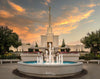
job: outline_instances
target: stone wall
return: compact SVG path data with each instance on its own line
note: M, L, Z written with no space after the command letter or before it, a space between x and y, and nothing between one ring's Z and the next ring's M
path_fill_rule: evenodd
M24 61L36 61L37 59L37 54L33 54L23 53L19 56L21 56L21 60ZM75 54L71 53L73 54L63 54L63 60L66 61L78 61L79 59L80 54L79 53Z

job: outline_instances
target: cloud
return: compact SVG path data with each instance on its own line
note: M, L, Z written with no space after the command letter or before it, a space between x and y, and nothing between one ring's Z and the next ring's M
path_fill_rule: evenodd
M60 35L61 34L66 34L70 33L70 32L78 27L78 23L82 20L88 18L90 15L91 17L91 15L94 11L95 10L91 10L84 12L80 12L79 14L75 16L76 15L71 15L68 17L58 17L56 22L53 22L52 25L53 30L54 34ZM29 38L31 40L33 39L30 37L34 36L36 38L32 40L40 39L40 35L42 35L46 34L48 25L47 24L43 26L37 25L39 26L35 26L38 28L35 28L35 30L34 34L28 33L26 34L28 38L23 38L26 39L28 42ZM74 13L78 13L79 11L76 7L75 9L70 12Z
M78 7L74 7L72 11L70 12L73 14L80 12Z
M19 36L19 37L22 41L22 42L26 43L30 42L31 43L34 41L40 40L40 35L42 34L38 33L32 33L30 32L28 27L24 26L26 27L20 27L16 26L18 27L13 26L9 26L9 28L13 30L13 32L17 33ZM23 30L22 31L22 29L23 29Z
M24 11L26 10L22 7L10 1L7 2L11 5L10 9L11 7L15 10L17 10L14 12L17 12L21 14L24 12L26 13L22 15L17 15L16 14L11 12L11 13L10 13L6 11L6 13L5 15L4 12L0 12L0 13L3 13L3 14L2 17L7 19L4 19L0 18L0 25L7 25L8 23L9 27L9 28L13 29L13 31L17 33L24 43L25 42L30 42L32 43L34 41L40 40L40 35L42 35L46 34L47 28L48 27L47 23L48 23L47 21L48 15L47 11L44 10L31 12ZM80 21L81 21L90 17L91 15L95 10L91 9L93 10L87 10L83 11L81 10L77 7L72 7L72 9L70 9L69 13L65 11L61 13L63 14L61 15L60 16L56 18L51 18L55 21L52 21L52 26L54 34L60 35L61 34L66 34L71 33L71 31L77 28ZM45 5L48 5L48 3L51 3L51 0L46 0L45 3ZM8 19L8 17L13 17L13 16L15 17L14 18ZM28 27L29 24L32 27ZM45 23L42 22L44 21ZM12 15L10 14L14 14ZM14 15L16 15L16 16L14 16ZM0 15L1 17L1 14ZM17 27L14 27L15 26Z
M19 12L25 12L25 9L22 7L14 3L9 0L8 1L8 2L13 9Z
M32 17L33 15L33 18L39 18L40 19L45 17L46 15L47 17L47 12L45 10L41 10L41 11L29 12L27 12L27 16L31 16Z
M45 0L44 2L40 2L43 4L47 6L48 6L49 3L51 3L51 0Z
M53 31L54 31L54 33L58 35L62 34L66 34L70 33L70 31L75 29L79 26L77 25L68 25L70 26L65 27L67 26L63 26L55 27Z
M5 26L5 23L0 22L0 26Z
M93 21L95 20L90 20L85 23L88 23L95 22Z
M96 3L98 4L91 2L93 3L81 5L79 6L83 7L87 7L92 8L98 6L100 6L100 3Z
M90 10L84 13L80 13L79 15L75 16L72 15L67 18L64 18L58 17L57 21L58 19L58 21L54 23L55 26L60 25L62 25L67 24L80 22L80 21L89 17L94 11L95 10Z
M40 32L41 34L45 34L47 30L48 25L43 26L45 27L40 26L36 26L38 27L34 30L37 32Z
M87 7L91 7L90 8L97 6L97 5L92 3L92 4L87 5Z
M97 6L100 6L100 3L97 3Z
M4 10L0 10L0 17L5 18L9 18L14 16L14 15Z

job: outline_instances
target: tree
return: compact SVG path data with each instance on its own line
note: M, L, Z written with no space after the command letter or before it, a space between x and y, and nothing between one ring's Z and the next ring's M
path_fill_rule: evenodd
M70 52L71 49L70 48L66 48L66 52Z
M61 47L65 47L65 43L64 39L63 39Z
M15 47L17 47L21 45L21 41L19 41L19 38L17 34L13 32L14 31L10 29L6 26L0 26L0 54L4 54L5 52L9 52L9 47L11 47L11 45Z
M35 47L38 47L37 41L35 44L36 44ZM35 49L35 51L39 51L39 49Z
M65 47L66 46L65 43L64 39L63 39L61 47ZM62 53L65 49L61 49Z
M17 50L18 52L18 47L22 45L21 40L17 40L19 41L15 42L15 44L13 45Z
M37 41L35 44L36 44L35 47L38 47Z
M85 37L81 39L81 41L85 46L85 48L90 48L92 54L93 53L98 53L96 52L100 51L100 30L99 30L95 32L88 33L86 37L85 35Z
M34 49L30 48L29 47L28 52L33 52L33 50Z

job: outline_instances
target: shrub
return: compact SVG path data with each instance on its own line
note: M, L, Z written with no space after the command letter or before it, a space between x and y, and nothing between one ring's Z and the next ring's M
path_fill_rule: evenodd
M92 58L90 54L86 54L84 59L86 60L90 60Z
M97 55L97 59L99 59L100 61L100 55Z
M0 59L21 59L21 57L15 54L9 53L5 53L4 55L0 55Z
M9 52L13 52L13 50L9 50Z
M79 59L83 59L87 60L94 59L100 59L100 55L95 55L92 53L88 54L85 54L85 56L80 56Z
M29 48L28 51L29 52L33 52L33 49Z
M70 48L66 48L66 52L70 52L71 49Z
M80 56L79 59L85 59L85 56Z

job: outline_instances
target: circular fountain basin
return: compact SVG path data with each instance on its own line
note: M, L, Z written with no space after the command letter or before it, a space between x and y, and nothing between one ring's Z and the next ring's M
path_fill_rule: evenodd
M24 62L20 61L22 62L18 62L18 70L22 73L26 74L27 75L39 77L60 77L71 76L76 74L82 71L83 67L82 69L82 64L84 63L81 62L76 62L68 61L64 61L63 64L54 63L48 64L50 63L45 63L45 62L42 64L38 63L35 61L30 61Z

